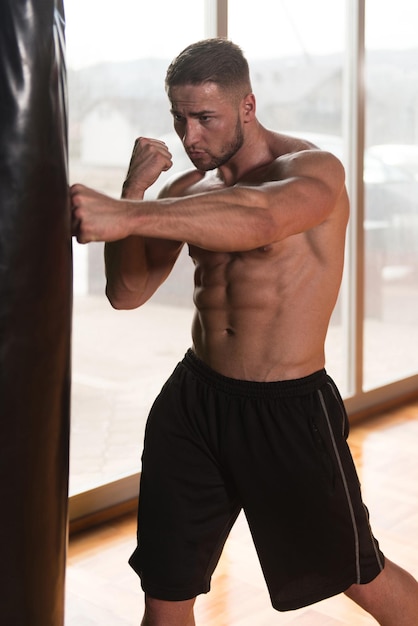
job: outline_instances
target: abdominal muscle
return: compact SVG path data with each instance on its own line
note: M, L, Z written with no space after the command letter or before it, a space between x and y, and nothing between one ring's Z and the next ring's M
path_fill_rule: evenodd
M226 376L237 379L265 382L301 378L323 368L325 364L324 345L329 319L337 296L339 281L338 271L334 280L327 274L326 281L317 261L311 259L307 264L305 255L294 250L288 255L285 248L278 252L276 243L276 250L263 249L237 254L211 253L199 250L190 250L196 264L194 297L196 310L192 331L194 350L197 356L213 369Z

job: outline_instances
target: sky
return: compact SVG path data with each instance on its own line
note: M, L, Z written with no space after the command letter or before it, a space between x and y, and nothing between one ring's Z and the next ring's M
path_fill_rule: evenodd
M188 44L209 35L204 30L205 0L65 0L68 66L75 69L105 60L127 60L153 56L170 60ZM229 0L229 18L232 24L229 37L241 45L249 58L290 54L321 54L332 51L342 50L344 42L345 0L257 0L256 6L251 0ZM367 45L371 48L403 48L417 45L418 2L413 0L366 0ZM351 5L355 0L347 0Z

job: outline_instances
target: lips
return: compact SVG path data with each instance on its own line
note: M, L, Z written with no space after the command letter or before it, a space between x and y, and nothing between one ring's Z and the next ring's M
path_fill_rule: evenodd
M187 153L190 159L197 159L201 158L205 156L205 153L202 151L188 151Z

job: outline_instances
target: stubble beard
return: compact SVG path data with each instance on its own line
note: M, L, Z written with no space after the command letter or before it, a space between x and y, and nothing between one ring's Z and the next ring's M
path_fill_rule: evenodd
M214 155L209 152L206 153L210 158L209 163L201 163L200 160L192 160L192 161L196 168L202 171L208 171L216 169L227 163L238 151L242 146L244 142L244 136L242 126L240 121L238 118L233 139L228 143L224 145L219 155Z

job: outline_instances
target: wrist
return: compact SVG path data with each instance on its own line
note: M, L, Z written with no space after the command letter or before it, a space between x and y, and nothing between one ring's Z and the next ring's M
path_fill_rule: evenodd
M127 178L123 184L121 198L131 200L142 200L147 187L142 187L137 183L133 185Z

